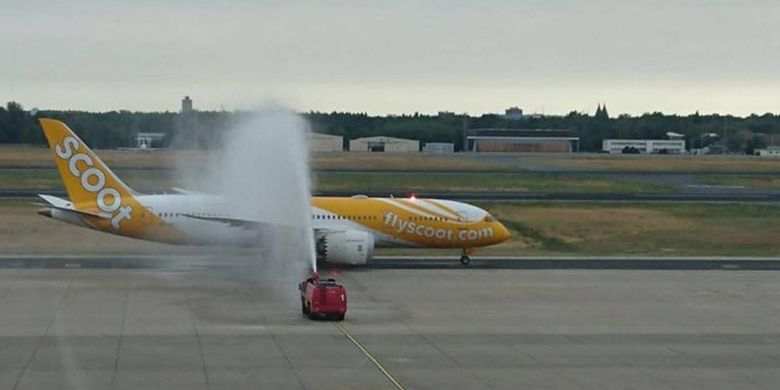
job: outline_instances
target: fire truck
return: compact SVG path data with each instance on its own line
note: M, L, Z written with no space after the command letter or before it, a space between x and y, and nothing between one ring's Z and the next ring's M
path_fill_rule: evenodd
M341 285L336 283L335 279L321 279L317 273L313 273L309 278L299 284L299 288L301 296L301 306L303 314L307 316L311 319L333 319L340 321L344 319L347 308L347 304L346 289Z

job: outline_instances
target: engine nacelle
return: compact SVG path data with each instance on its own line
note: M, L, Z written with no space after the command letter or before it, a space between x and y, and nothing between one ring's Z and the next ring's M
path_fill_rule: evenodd
M373 256L374 242L373 236L368 233L360 231L348 231L344 232L339 232L327 233L318 239L317 244L317 252L320 259L331 263L355 265L363 265L369 262Z

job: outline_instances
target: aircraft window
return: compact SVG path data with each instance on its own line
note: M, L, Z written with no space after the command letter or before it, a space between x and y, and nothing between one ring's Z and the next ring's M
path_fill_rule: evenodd
M493 222L494 220L494 218L492 216L488 214L489 215L485 216L484 221L487 222Z

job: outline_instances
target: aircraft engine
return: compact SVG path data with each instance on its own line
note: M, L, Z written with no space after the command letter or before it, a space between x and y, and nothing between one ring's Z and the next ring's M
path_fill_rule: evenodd
M317 239L317 253L319 259L332 263L354 265L363 265L368 263L373 256L374 244L373 236L368 233L360 231L347 231L345 232L337 232L327 233Z

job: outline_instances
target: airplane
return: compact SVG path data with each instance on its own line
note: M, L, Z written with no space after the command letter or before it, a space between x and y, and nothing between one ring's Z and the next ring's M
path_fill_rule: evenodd
M40 122L67 192L69 200L39 193L46 205L38 213L53 219L104 232L143 240L182 245L228 245L257 246L269 223L241 216L241 208L216 195L180 190L173 194L139 194L123 183L67 125L59 120L42 118ZM465 203L448 200L413 198L379 198L358 195L350 197L311 197L311 221L317 255L320 260L337 264L360 265L370 263L375 247L461 248L460 263L468 265L476 248L497 244L509 239L510 234L506 227L485 210Z

